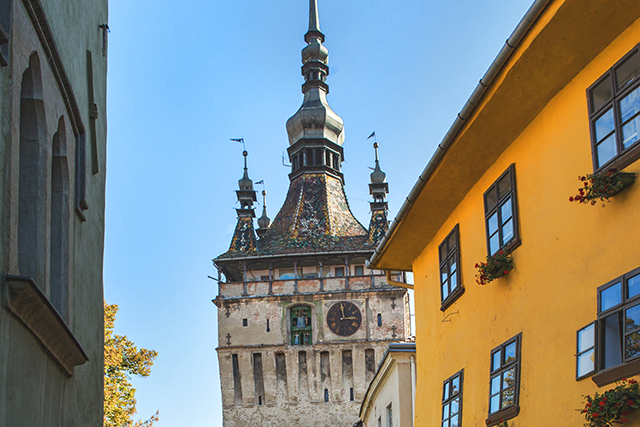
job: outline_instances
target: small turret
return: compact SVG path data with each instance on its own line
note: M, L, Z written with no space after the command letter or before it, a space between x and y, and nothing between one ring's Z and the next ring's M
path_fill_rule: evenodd
M369 202L372 214L369 230L369 242L377 244L386 233L388 229L388 221L387 216L388 204L385 200L388 190L388 184L385 180L387 175L380 168L378 156L378 144L376 141L373 145L375 153L375 166L372 173L370 174L371 182L368 187L373 198L373 202Z
M263 201L263 209L262 216L258 219L258 223L259 227L256 231L258 235L261 239L267 231L271 221L267 215L266 196L267 192L264 190L262 191Z
M244 172L243 176L238 182L240 190L236 190L237 199L241 207L236 210L238 217L238 222L232 240L229 251L233 253L244 254L249 254L255 252L257 247L257 240L254 228L253 221L255 214L253 203L257 201L256 191L253 188L253 182L249 177L248 173L247 160L248 152L243 150L244 162Z

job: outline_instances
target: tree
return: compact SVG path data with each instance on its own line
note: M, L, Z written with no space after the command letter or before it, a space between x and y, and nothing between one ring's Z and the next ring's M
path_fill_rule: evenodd
M151 367L157 355L156 351L143 348L138 350L134 343L128 340L126 336L117 335L113 332L116 314L119 308L116 304L110 305L105 302L104 307L105 314L104 355L104 427L150 427L158 419L158 412L146 421L133 422L132 418L136 413L135 389L130 382L132 374L144 377L149 376Z

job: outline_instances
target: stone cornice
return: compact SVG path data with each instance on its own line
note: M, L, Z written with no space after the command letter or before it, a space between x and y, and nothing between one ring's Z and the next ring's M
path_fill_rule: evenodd
M6 309L14 315L25 327L31 331L54 361L63 371L68 376L72 376L74 367L83 364L89 360L87 354L55 308L33 279L29 277L4 274L4 293L3 298Z

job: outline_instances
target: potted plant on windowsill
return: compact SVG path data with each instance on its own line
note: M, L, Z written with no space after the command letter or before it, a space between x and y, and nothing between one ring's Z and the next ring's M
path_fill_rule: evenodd
M640 387L636 380L632 379L624 379L617 383L615 388L605 391L603 394L595 393L594 398L589 395L584 396L586 402L583 409L577 409L581 413L585 414L586 422L585 427L611 427L615 424L623 424L629 420L629 414L640 407Z
M619 171L616 169L611 169L597 174L588 174L584 176L579 176L578 179L583 183L583 187L578 189L578 195L570 197L568 201L594 205L597 203L598 199L603 202L607 201L624 189L633 184L636 174L629 172Z
M514 268L513 259L509 254L505 254L504 251L500 251L494 255L486 257L486 262L476 263L475 266L478 270L476 277L477 284L485 285L496 279L500 278L509 273Z

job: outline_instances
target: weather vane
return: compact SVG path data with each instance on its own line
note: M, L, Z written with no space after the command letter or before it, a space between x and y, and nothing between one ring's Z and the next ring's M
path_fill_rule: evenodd
M243 137L241 138L231 138L230 140L232 141L241 143L243 146L243 150L246 151L245 142Z

